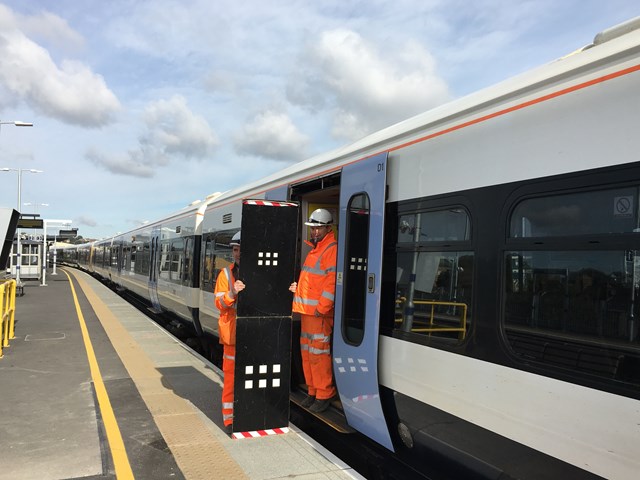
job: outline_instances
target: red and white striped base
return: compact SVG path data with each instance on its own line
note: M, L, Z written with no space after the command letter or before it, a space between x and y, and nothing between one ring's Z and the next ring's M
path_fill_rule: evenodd
M252 205L265 206L286 207L290 206L297 207L298 204L291 202L276 201L262 200L244 200L244 204Z
M284 427L282 428L271 429L265 430L252 431L242 432L233 432L231 436L234 439L255 438L267 436L280 434L284 434L289 432L289 427Z

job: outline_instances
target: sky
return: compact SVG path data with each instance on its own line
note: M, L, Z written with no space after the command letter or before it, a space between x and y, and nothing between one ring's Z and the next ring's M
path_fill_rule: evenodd
M70 220L81 236L94 239L108 237L164 217L209 194L240 187L303 160L357 140L373 132L556 59L590 43L598 32L640 15L638 0L363 0L107 0L0 0L0 168L14 169L0 172L0 207L10 207L48 219ZM32 122L34 127L16 127L12 121Z

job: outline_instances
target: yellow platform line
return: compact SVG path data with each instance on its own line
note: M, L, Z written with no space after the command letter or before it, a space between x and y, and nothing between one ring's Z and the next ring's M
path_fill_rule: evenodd
M157 427L174 457L179 468L187 480L209 480L219 478L239 480L249 478L220 441L210 432L203 419L207 418L189 402L179 396L169 388L155 365L110 309L78 271L71 270L70 273L74 276L92 307L117 353L153 417Z
M114 464L116 477L119 480L128 480L134 478L119 427L116 420L106 388L104 384L100 370L88 331L84 317L81 310L73 283L68 273L64 271L65 275L68 277L81 330L86 350L92 378L96 391L98 402Z

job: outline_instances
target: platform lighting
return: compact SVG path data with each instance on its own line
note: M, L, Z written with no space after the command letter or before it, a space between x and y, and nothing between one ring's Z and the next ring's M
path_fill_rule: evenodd
M37 214L37 207L46 207L51 206L47 203L35 203L27 202L22 204L24 205L22 206L33 206L35 207L35 211Z
M19 274L20 272L21 260L20 231L18 228L17 243L17 253L16 276L16 284L21 285ZM21 193L21 179L22 169L1 168L0 171L18 171L18 211L20 211L21 199L20 195ZM0 121L0 129L3 124L9 125L13 125L17 127L32 127L34 123L15 120L13 121ZM42 172L31 169L27 171L34 173L40 173Z
M0 125L6 125L4 124L12 125L20 127L32 127L33 123L18 121L0 121Z

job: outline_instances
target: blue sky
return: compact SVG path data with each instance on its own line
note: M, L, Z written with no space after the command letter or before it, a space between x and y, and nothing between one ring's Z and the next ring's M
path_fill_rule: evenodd
M32 129L3 124L0 131L0 168L39 169L44 173L22 173L21 211L52 219L71 219L83 237L99 238L130 230L146 221L156 220L216 191L224 191L258 179L304 159L358 139L367 134L560 57L591 42L598 32L640 14L638 0L476 0L316 1L228 0L20 0L0 2L0 120L33 122ZM0 206L17 208L17 171L0 172Z

